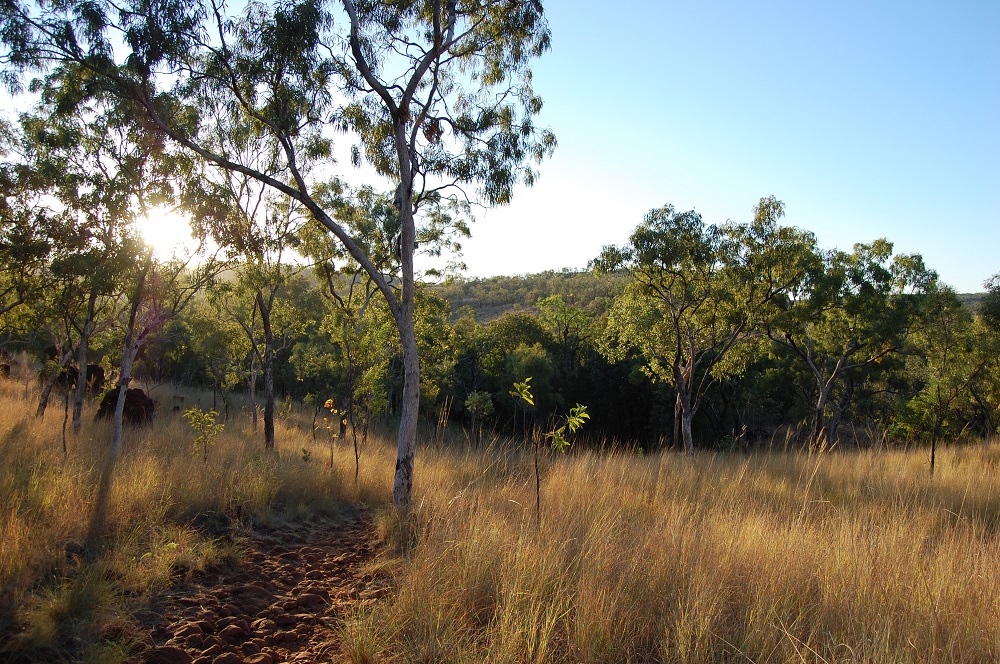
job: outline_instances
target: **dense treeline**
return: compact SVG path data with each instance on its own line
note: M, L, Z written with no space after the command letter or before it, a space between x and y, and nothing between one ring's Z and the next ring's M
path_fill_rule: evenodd
M43 416L56 389L67 395L65 410L75 432L82 428L84 400L118 389L113 451L120 447L124 397L132 379L197 386L213 391L217 408L225 414L237 392L261 411L265 449L274 447L281 400L308 401L318 417L333 409L346 421L341 430L364 436L375 419L404 423L417 412L427 426L463 426L474 444L490 433L521 435L544 430L579 403L589 410L585 439L652 446L713 447L931 441L988 436L1000 426L1000 278L971 307L938 280L919 255L896 254L884 238L845 251L820 248L811 233L782 223L785 207L775 198L762 199L749 220L715 225L669 206L652 210L622 247L607 247L586 270L407 285L406 219L398 194L351 186L336 178L315 182L316 207L242 169L213 168L128 114L113 95L88 97L73 87L79 80L51 75L32 110L1 126L0 331L7 356L23 350L30 359L23 370L41 374L37 413ZM454 256L468 231L468 205L431 196L415 219L412 248L415 255ZM182 259L159 260L136 231L138 220L159 204L185 210L201 246ZM530 378L534 404L511 395L512 385ZM412 463L411 437L401 434L400 458ZM398 497L406 503L408 471Z
M779 225L780 202L765 198L750 224L706 225L698 215L664 208L651 212L626 247L608 247L590 271L451 281L418 288L415 324L421 359L420 409L428 426L463 427L474 444L491 432L524 434L526 428L541 427L576 404L586 404L592 417L583 444L609 440L638 443L645 448L669 445L718 448L753 445L860 444L914 442L988 436L1000 425L1000 338L996 303L1000 295L995 279L974 309L963 304L916 256L894 255L887 240L856 245L852 252L819 250L808 232ZM2 315L5 347L10 356L23 349L45 379L38 413L68 367L98 363L113 380L119 376L135 283L144 254L157 288L146 293L147 335L138 346L131 374L151 385L168 382L213 390L219 412L227 412L234 394L247 395L273 424L276 401L306 401L322 416L328 398L354 431L365 431L372 421L398 418L402 376L398 336L386 307L363 277L325 262L287 261L265 268L236 253L207 276L151 259L134 236L126 232L114 250L135 252L110 278L96 279L108 262L97 232L80 248L58 244L59 233L38 240L44 249L33 264L18 256L12 232L26 228L6 222L4 275L10 293L24 292ZM531 412L522 417L510 387L530 376L536 400ZM194 293L182 303L178 292Z

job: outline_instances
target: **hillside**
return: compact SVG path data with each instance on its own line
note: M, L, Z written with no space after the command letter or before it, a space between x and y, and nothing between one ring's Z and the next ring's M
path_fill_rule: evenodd
M580 308L592 315L600 316L607 310L613 298L624 286L625 278L617 275L594 276L591 272L564 271L547 271L537 274L464 279L457 279L435 287L435 291L449 302L453 313L466 306L474 308L478 321L487 322L497 318L506 311L533 309L539 299L559 294L569 304Z

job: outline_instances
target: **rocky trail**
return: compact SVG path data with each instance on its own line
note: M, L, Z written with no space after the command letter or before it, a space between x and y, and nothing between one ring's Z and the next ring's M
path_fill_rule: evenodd
M334 517L326 517L305 523L257 528L245 543L245 552L237 566L209 573L193 582L168 591L147 615L141 616L146 637L134 660L138 664L275 664L289 662L333 662L343 659L337 633L338 622L347 610L372 601L390 591L388 578L373 573L371 564L377 547L371 515L355 509Z

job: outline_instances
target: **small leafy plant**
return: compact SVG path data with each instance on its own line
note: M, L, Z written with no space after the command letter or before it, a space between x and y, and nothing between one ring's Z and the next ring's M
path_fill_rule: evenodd
M570 447L571 443L566 437L567 429L570 436L578 431L590 417L585 405L577 404L575 407L571 408L569 413L562 418L563 424L546 433L545 436L550 442L553 449L560 452L564 452Z
M323 407L329 412L330 417L324 417L324 426L328 431L330 435L330 455L329 466L332 470L334 463L334 446L337 439L342 428L341 424L344 416L340 413L336 407L334 399L331 398L326 400Z
M207 448L215 444L218 436L224 429L225 423L215 422L219 414L216 410L204 411L197 405L183 412L182 416L188 423L195 433L194 446L196 454L200 448L203 458L203 462L207 464Z
M579 430L590 417L585 405L577 404L567 415L561 418L562 425L554 428L544 434L544 438L549 441L552 449L563 453L570 447L571 443L567 436L571 436ZM536 496L536 525L540 526L541 513L540 504L539 443L540 439L533 429L531 437L533 453ZM534 407L534 399L530 386L531 376L522 381L513 383L513 389L508 393L527 406Z

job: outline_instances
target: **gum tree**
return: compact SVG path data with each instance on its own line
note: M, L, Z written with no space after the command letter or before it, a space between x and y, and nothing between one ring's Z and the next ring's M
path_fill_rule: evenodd
M83 95L109 94L150 129L172 138L176 146L221 168L248 175L292 198L341 243L375 283L388 304L401 338L405 375L393 501L402 510L410 505L421 371L414 329L414 246L419 218L448 199L476 199L491 205L508 203L518 182L533 183L536 174L527 164L547 156L555 146L554 136L533 123L543 103L532 91L530 61L549 48L550 34L538 0L345 0L341 3L295 0L281 3L249 2L236 14L218 0L125 0L75 0L54 4L12 0L0 7L0 38L6 48L0 55L7 83L16 83L19 71L59 68ZM390 280L378 271L359 244L361 236L322 205L316 189L333 162L333 136L339 130L351 137L353 162L366 164L392 183L401 220L397 243L401 269ZM256 170L226 144L235 138L276 146L274 169Z
M802 297L784 302L781 311L770 320L766 330L772 340L792 352L807 368L815 386L810 443L815 446L824 438L836 437L837 417L828 427L825 413L832 396L850 372L869 368L901 350L914 323L921 297L931 290L937 275L925 267L919 255L893 255L893 245L883 238L868 244L857 243L851 253L835 250L824 254L820 268L813 275L809 289Z
M609 356L621 358L634 349L642 353L649 376L670 383L675 391L675 440L679 426L686 454L694 455L692 422L708 389L721 376L741 372L762 334L762 328L778 300L799 289L815 265L814 238L810 233L777 224L785 208L773 197L761 199L750 224L707 225L695 211L679 213L670 205L650 211L624 247L607 246L591 266L598 272L627 271L632 280L609 311L606 346Z

